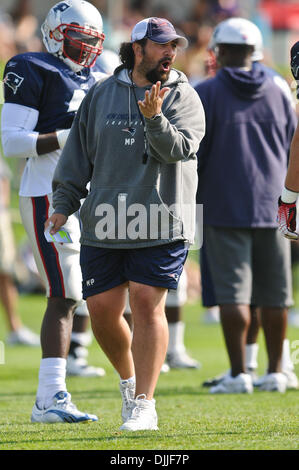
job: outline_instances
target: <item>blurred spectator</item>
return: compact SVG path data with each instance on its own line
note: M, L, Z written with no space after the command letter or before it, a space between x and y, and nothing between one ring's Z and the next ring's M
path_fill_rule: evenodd
M16 257L16 253L9 210L10 196L10 186L9 182L10 174L1 157L0 160L0 212L1 216L0 233L0 300L2 304L10 333L7 338L7 344L24 344L30 346L39 346L39 336L34 333L22 325L21 319L17 312L18 296L18 292L14 282L14 273Z
M192 13L193 8L195 3L202 3L202 1L196 2L193 0L185 0L182 2L175 2L172 0L151 0L150 4L151 6L150 16L155 16L164 17L168 19L174 24L179 26L182 19L189 17Z
M14 36L14 28L12 20L10 16L6 13L0 10L0 61L6 62L8 59L16 53L16 46Z
M184 71L188 78L191 85L194 85L201 81L209 76L209 68L208 66L211 59L209 51L207 49L212 33L213 29L212 25L208 23L204 23L197 26L197 34L196 41L184 52L186 53L180 55L176 63L177 67Z
M211 12L216 23L220 22L230 17L235 16L239 16L240 12L240 4L241 4L240 0L213 0L209 2L211 5Z
M16 41L17 52L22 53L27 51L36 52L41 51L42 45L38 29L38 20L34 13L34 11L31 0L17 0L14 8L11 12L11 17L14 24L15 30L15 43ZM9 55L12 56L13 54Z

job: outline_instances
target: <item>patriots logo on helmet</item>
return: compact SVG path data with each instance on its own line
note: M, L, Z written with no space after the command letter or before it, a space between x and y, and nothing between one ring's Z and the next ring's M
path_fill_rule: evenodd
M59 3L53 7L53 11L56 13L58 11L63 12L72 6L64 2L61 2Z
M20 76L13 72L8 72L5 77L3 81L4 85L5 84L12 89L14 94L16 94L18 89L21 85L24 79L24 78Z

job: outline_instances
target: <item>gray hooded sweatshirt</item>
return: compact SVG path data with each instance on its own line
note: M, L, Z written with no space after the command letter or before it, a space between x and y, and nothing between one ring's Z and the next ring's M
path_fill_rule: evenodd
M170 88L162 104L162 114L154 119L142 118L136 100L143 100L146 88L136 87L132 82L127 70L121 66L115 70L114 75L92 87L81 104L56 169L53 180L53 204L55 212L68 216L79 209L81 200L85 199L80 210L80 216L82 223L81 244L110 248L139 248L160 245L180 240L193 243L195 228L195 199L197 187L197 162L196 153L205 132L205 115L199 96L189 84L185 75L173 68L168 80L164 85Z

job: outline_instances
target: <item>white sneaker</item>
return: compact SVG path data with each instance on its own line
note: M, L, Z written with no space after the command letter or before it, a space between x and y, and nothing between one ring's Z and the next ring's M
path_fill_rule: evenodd
M299 382L297 377L293 370L282 370L282 373L286 376L287 380L287 389L298 389L299 387Z
M30 346L35 347L40 346L40 339L38 335L33 332L29 329L23 326L24 327L22 327L15 331L10 333L6 341L8 345L17 345L17 344Z
M204 323L207 324L215 324L220 322L220 311L219 306L215 306L207 308L204 314Z
M182 351L178 352L176 351L172 353L167 353L166 360L170 368L186 368L199 369L200 367L200 363L194 359L189 356L186 352L187 351Z
M167 373L171 370L170 369L169 365L165 362L164 362L161 368L160 372L163 373Z
M253 393L252 377L248 374L241 373L235 377L230 376L226 376L219 384L210 388L210 393L215 394L219 394L242 393Z
M155 408L155 399L147 400L146 395L142 394L143 395L138 395L134 401L134 406L132 410L130 418L120 427L120 430L134 431L145 430L159 430L157 425L158 421L157 414Z
M136 383L131 381L125 380L127 381L120 381L119 387L122 398L122 409L121 414L123 422L126 422L130 416L132 411L132 409L135 403L134 401L135 397L135 391Z
M229 369L229 371L214 377L203 382L202 386L205 387L210 387L215 386L222 382L222 381L228 377L231 377L231 372ZM246 374L250 375L252 379L253 384L255 387L255 384L258 379L256 372L256 369L249 368L247 369L246 370Z
M287 381L286 384L286 388L289 389L298 389L299 387L299 382L297 377L295 373L291 370L284 370L283 369L282 374L286 376ZM265 374L254 381L254 385L255 387L259 387L263 384L264 384L266 377L270 374Z
M259 384L258 386L260 390L265 391L276 391L282 393L286 392L287 386L287 378L285 374L281 373L269 373L261 377L258 382Z
M249 374L250 375L252 379L252 383L254 384L254 381L258 379L258 377L257 372L255 368L246 368L246 374Z
M212 387L217 385L222 382L225 378L230 377L230 370L226 372L216 376L210 379L205 380L202 384L203 387Z
M99 421L96 415L84 413L79 411L76 407L71 401L71 395L67 392L59 392L54 396L52 405L46 409L42 409L38 408L37 404L35 403L32 410L31 422L50 423L77 423L84 422Z
M72 353L68 355L67 360L66 373L70 376L93 377L103 377L106 373L104 369L99 367L89 366L86 359L88 353L87 349L81 346L76 347Z
M291 326L299 328L299 311L298 309L296 310L291 310L288 315L288 324Z

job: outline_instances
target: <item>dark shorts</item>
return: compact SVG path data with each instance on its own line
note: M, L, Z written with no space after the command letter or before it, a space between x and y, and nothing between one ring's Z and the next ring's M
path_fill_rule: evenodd
M200 257L199 262L200 266L201 286L202 305L207 308L212 307L217 305L217 301L216 299L215 292L211 275L208 263L206 251L204 242L199 253Z
M242 304L275 307L287 307L293 305L292 290L292 280L290 246L290 241L283 237L277 229L267 228L233 228L204 226L204 241L206 260L206 284L210 289L210 296L217 305L230 304ZM207 276L208 271L210 280ZM213 292L211 296L211 287Z
M172 243L153 247L133 249L111 249L81 245L80 261L83 279L82 283L84 300L89 297L111 289L128 281L132 281L143 284L170 289L176 289L188 254L188 246L182 241Z

